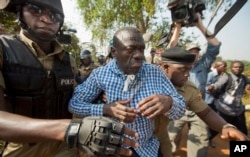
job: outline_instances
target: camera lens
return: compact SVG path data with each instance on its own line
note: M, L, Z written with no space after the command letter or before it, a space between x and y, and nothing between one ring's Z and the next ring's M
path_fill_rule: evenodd
M174 19L178 20L185 19L187 15L187 11L185 6L178 8L176 8L172 13L172 15Z

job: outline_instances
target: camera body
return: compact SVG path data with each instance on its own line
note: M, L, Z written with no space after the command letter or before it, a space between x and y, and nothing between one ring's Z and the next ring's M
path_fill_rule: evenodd
M192 24L198 21L198 19L196 15L197 12L201 14L202 17L202 11L205 10L205 2L204 4L203 0L169 0L169 2L167 6L171 13L172 22L175 23L181 23L181 26L185 26L188 27L194 25Z

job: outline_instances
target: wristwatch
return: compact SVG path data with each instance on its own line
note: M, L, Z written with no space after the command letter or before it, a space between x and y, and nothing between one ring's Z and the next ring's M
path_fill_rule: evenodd
M65 140L68 145L69 149L70 149L76 146L77 145L78 137L78 133L82 123L82 119L72 119L67 129L65 137Z

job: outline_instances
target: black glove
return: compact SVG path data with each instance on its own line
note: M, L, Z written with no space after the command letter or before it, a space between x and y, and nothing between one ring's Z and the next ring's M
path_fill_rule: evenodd
M105 117L86 117L82 119L73 119L70 124L68 128L65 136L65 140L69 146L69 148L72 148L76 146L81 149L87 147L94 155L101 156L106 156L110 155L119 154L119 150L123 142L124 124L122 124L109 118Z

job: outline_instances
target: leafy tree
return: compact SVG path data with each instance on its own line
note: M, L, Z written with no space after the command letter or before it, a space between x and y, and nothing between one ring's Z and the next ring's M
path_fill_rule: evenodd
M18 32L19 30L19 26L17 25L16 16L14 13L10 13L0 10L0 34L9 34L14 32Z
M90 0L78 0L78 5L84 20L85 25L91 30L93 39L99 39L101 46L105 41L109 40L114 31L121 27L126 26L135 26L143 33L150 31L157 31L164 26L168 31L169 27L168 22L171 20L164 18L162 20L161 14L169 11L166 6L169 0L105 0L107 1L99 0L94 1ZM210 10L214 9L219 1L220 0L211 0L209 1L205 1L207 8ZM230 5L232 0L226 0L224 5L227 9ZM166 28L166 23L168 24Z

